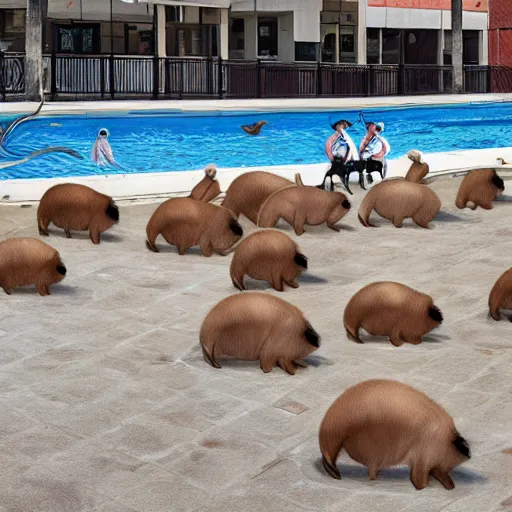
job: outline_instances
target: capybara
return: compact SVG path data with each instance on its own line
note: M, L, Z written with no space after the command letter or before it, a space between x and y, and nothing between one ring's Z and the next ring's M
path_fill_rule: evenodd
M205 168L205 176L193 189L191 193L190 198L206 202L208 202L216 198L221 192L219 182L215 179L216 175L216 167L213 163Z
M243 230L231 211L223 207L189 198L171 198L160 205L155 211L149 221L146 228L147 236L146 246L153 252L160 252L154 242L160 233L170 245L176 246L180 255L184 255L189 248L199 245L203 256L210 257L214 252L225 256L227 251L237 243L243 234Z
M318 225L326 223L328 227L336 231L341 230L335 224L344 217L352 207L344 193L325 191L313 186L303 186L300 175L296 175L296 185L290 185L275 192L262 204L256 223L260 227L274 227L281 217L293 227L296 234L300 236L305 232L304 225Z
M237 218L242 214L256 224L259 210L264 201L274 192L282 188L294 184L290 180L268 172L262 171L251 171L238 176L230 185L227 190L222 206L231 210Z
M511 268L501 275L494 285L490 293L489 300L489 313L492 318L497 321L501 320L501 316L500 309L504 309L508 310L512 309L512 268ZM508 318L512 323L512 316Z
M89 231L91 241L95 244L99 244L101 234L119 221L119 210L112 198L81 184L66 183L53 186L47 190L41 199L37 214L39 235L48 236L48 227L51 221L56 226L64 229L67 238L71 238L71 230L78 231Z
M216 359L223 356L231 357L242 360L259 360L262 371L266 373L270 372L276 364L288 373L294 376L297 366L306 366L302 359L320 347L320 337L298 308L279 298L265 293L249 292L228 297L217 304L207 315L200 330L200 341L205 361L215 368L221 368Z
M463 179L456 197L456 205L459 209L463 209L471 203L470 207L473 211L479 206L484 209L489 210L493 208L492 202L505 190L503 179L498 175L494 169L483 169L469 172Z
M377 227L368 220L373 209L382 217L391 221L395 227L399 228L403 227L403 220L410 217L418 226L428 229L430 223L440 211L441 205L440 199L428 186L408 181L404 179L389 179L376 184L365 196L359 208L358 217L361 224L366 227Z
M265 120L261 120L251 125L244 125L240 127L248 134L251 135L258 135L264 125L268 124Z
M307 267L307 258L299 250L297 244L287 235L277 230L264 230L252 234L241 242L236 248L230 267L230 274L234 286L240 290L245 290L244 279L245 274L254 279L268 281L275 290L284 291L284 284L296 288L300 287L295 280Z
M422 183L424 178L426 177L429 172L429 165L422 161L422 153L416 150L410 150L407 155L409 159L413 162L410 167L406 175L405 179L408 181L418 183Z
M471 457L469 445L456 429L453 419L444 409L423 393L409 386L396 381L375 379L365 381L347 389L331 406L326 413L320 426L319 439L323 465L328 474L335 479L342 479L335 462L343 447L352 459L366 466L371 480L375 480L382 469L402 464L409 465L411 482L418 491L428 486L430 474L449 491L455 486L449 474L451 470Z
M421 344L423 336L441 324L443 320L442 312L435 306L431 297L402 284L394 282L374 282L362 288L351 298L345 309L344 316L344 324L347 335L352 341L363 343L359 336L359 330L362 328L371 335L389 336L392 344L399 347L405 342L413 344Z
M67 270L59 255L58 251L40 240L33 238L24 237L20 238L13 238L0 242L0 285L8 296L14 288L22 286L35 285L37 291L41 296L50 295L49 286L59 282L65 277Z

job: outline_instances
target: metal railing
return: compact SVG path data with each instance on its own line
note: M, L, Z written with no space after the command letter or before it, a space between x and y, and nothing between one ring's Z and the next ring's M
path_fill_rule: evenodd
M452 92L452 67L432 65L359 65L265 61L227 60L203 57L195 58L93 55L65 55L53 54L44 56L44 90L49 99L69 100L80 99L148 98L179 99L236 98L240 99L263 98L389 96L424 94L446 94ZM464 91L468 93L512 92L512 67L466 66L464 74ZM0 100L24 95L24 55L0 54Z

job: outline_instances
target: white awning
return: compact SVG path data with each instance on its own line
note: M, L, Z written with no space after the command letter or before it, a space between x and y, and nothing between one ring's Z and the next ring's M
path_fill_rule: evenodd
M229 8L232 0L137 0L141 3L147 3L163 5L172 6L198 7L215 8Z

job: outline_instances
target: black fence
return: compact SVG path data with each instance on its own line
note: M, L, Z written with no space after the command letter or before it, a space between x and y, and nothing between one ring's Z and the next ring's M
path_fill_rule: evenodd
M250 61L223 60L216 58L158 58L154 57L59 55L53 54L44 57L44 88L47 98L55 100L149 98L159 99L268 98L346 97L430 94L448 94L452 92L452 66L404 65L356 65L313 63L288 63L262 60ZM466 66L464 72L464 91L468 93L512 92L512 68L480 66ZM0 100L22 98L24 90L24 55L0 54Z

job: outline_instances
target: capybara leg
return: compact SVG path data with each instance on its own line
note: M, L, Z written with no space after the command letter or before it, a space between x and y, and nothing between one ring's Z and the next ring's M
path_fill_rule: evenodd
M323 466L326 471L332 478L340 480L341 476L335 464L330 464L324 455L322 458L322 462Z
M47 229L45 229L39 225L38 224L38 229L40 237L41 236L49 236L49 233Z
M361 344L365 343L359 338L358 333L357 335L353 335L347 328L346 330L346 334L349 340Z
M202 351L203 355L205 361L213 367L219 369L217 368L221 368L221 367L217 362L213 356L208 353L208 352L203 345L202 347Z
M368 475L370 480L376 480L378 477L379 471L377 466L370 466L372 467L368 467Z
M283 292L284 290L283 280L280 274L281 273L277 274L273 274L271 278L271 285L276 291Z
M39 235L44 236L49 236L48 228L51 221L50 219L44 218L40 218L38 215L38 227Z
M341 230L341 228L332 223L328 222L327 224L328 228L337 232L340 232Z
M297 287L298 289L299 285L295 280L286 280L285 278L284 282L289 286L296 289Z
M100 234L99 230L95 229L96 230L90 230L90 238L93 244L97 245L100 244Z
M238 290L243 291L246 289L244 283L244 274L240 279L240 276L238 275L236 276L232 275L231 277L233 286L238 289Z
M158 253L159 251L158 247L153 243L152 243L148 240L146 240L146 246L149 250L153 252Z
M4 292L8 295L11 295L12 291L11 289L4 287L3 288Z
M213 253L213 248L211 244L212 243L205 243L200 245L201 251L204 257L211 257Z
M67 239L71 239L72 238L71 233L69 230L65 230L65 234Z
M402 228L403 226L403 218L401 217L394 217L392 221L393 225L397 228Z
M400 333L398 332L393 332L390 337L390 341L394 346L398 347L403 345L404 344L404 340L401 337Z
M411 469L411 473L410 478L412 483L417 490L421 490L427 487L429 483L429 472L420 466L416 466Z
M480 203L480 207L486 210L490 210L494 208L493 207L492 201L488 201L490 202L484 202Z
M299 359L301 360L297 360L293 361L294 363L297 367L306 368L308 367L308 365L305 360Z
M418 345L422 343L422 337L420 336L418 337L414 337L410 339L407 339L407 342L414 345Z
M40 294L38 295L44 296L49 294L49 290L48 290L46 285L41 284L37 284L36 287L36 291Z
M449 475L449 474L442 471L438 469L432 469L431 474L442 484L445 489L450 490L454 489L455 485L452 479Z
M275 363L273 361L266 359L261 359L260 362L260 366L261 370L265 373L267 373L271 372Z
M185 245L181 244L176 246L179 255L182 256L186 254L188 248Z
M430 227L429 222L422 219L414 218L413 216L413 221L420 227L426 229L430 229Z
M279 367L281 368L289 374L291 375L295 375L296 371L296 367L294 365L292 361L287 360L283 358L280 358L278 362Z
M298 236L302 235L305 231L304 229L304 225L306 220L306 217L304 213L297 210L294 217L293 223L293 227L296 234Z

